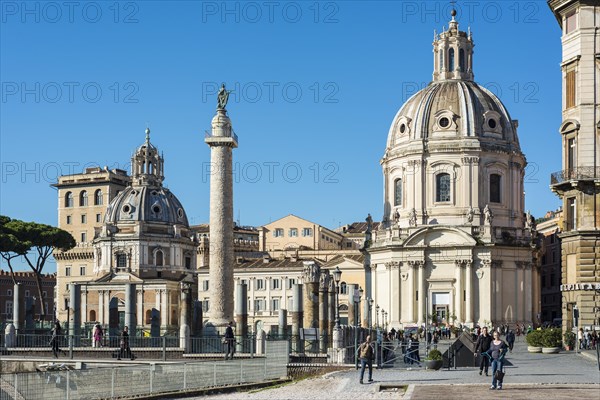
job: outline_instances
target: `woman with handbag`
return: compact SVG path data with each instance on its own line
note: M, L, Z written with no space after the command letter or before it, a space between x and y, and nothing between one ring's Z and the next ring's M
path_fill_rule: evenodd
M492 383L489 390L501 390L503 381L504 374L503 369L503 363L505 355L508 349L508 347L505 342L500 339L498 331L495 330L493 333L493 339L487 352L491 359L492 365Z

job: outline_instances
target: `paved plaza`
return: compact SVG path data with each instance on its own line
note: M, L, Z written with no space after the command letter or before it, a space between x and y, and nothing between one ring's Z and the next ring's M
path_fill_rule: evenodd
M521 342L515 346L515 350L507 355L508 364L505 368L506 375L502 392L489 390L491 377L480 376L478 367L471 367L448 370L430 371L423 368L401 368L374 370L374 383L361 385L358 381L359 370L351 369L327 374L323 376L303 380L280 387L241 393L231 393L209 396L197 397L204 399L364 399L389 399L401 397L407 399L464 398L543 399L600 399L600 372L591 352L586 357L572 352L565 352L557 354L533 354L527 352L525 344Z

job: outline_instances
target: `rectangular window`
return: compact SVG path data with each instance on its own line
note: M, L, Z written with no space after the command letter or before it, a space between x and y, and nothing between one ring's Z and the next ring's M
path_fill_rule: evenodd
M501 197L500 192L501 186L501 176L498 174L491 174L490 177L490 202L499 203L501 203Z
M101 222L101 214L97 213L99 214L96 214L96 222L99 223Z
M11 301L6 301L5 306L5 314L6 314L12 318L13 310L13 302Z
M83 224L87 223L87 216L88 215L84 214L82 215L81 216L81 223Z
M209 282L208 280L204 280L202 283L202 290L204 291L208 291L209 289Z
M397 178L394 182L394 205L399 207L402 203L402 180Z
M254 306L255 304L254 311L257 312L264 311L265 309L265 299L263 298L258 298L260 299L255 299Z
M25 290L25 298L31 297L30 296L30 292L29 290Z
M436 176L436 202L450 202L450 194L451 186L450 175L446 173L441 173Z
M298 229L296 228L290 228L289 232L289 236L292 237L297 237L298 235Z
M282 228L276 228L274 231L274 237L283 237L284 235L284 229Z
M278 312L280 309L280 298L272 298L271 301L271 309L274 313L278 313Z
M572 32L577 29L577 12L573 12L565 17L565 34L568 34Z
M8 289L7 292L7 296L9 296L9 297L13 296L13 293L12 289Z
M65 276L71 276L71 268L72 267L69 266L65 267Z
M42 292L42 297L45 298L47 297L47 292L45 291Z
M575 197L570 197L572 198L567 198L566 215L566 225L565 230L568 231L575 230L576 228L576 208Z
M292 289L293 285L297 284L296 283L296 280L293 278L288 278L287 281L287 289Z
M577 165L576 164L576 142L575 138L571 138L567 140L567 155L566 160L567 178L575 178L574 169Z
M576 106L576 71L573 69L566 71L566 75L565 106L567 109Z
M550 274L550 287L551 287L555 286L555 280L556 278L554 273Z
M264 284L264 280L262 279L257 279L255 282L255 289L258 290L264 290L265 288Z
M117 268L120 269L125 269L127 266L127 258L126 254L117 254L116 259L117 257Z
M419 290L415 291L415 301L418 301L419 299L419 291L417 291Z
M352 242L347 242L346 245L347 248L351 248L352 246Z
M85 276L86 274L86 267L84 266L80 266L80 276Z
M66 224L69 224L69 226L72 222L72 216L68 215L66 217Z
M202 302L202 307L203 313L205 313L209 311L209 299L204 299Z
M277 279L275 278L271 280L272 284L271 290L279 290L281 288L280 279Z
M81 242L83 243L87 242L87 236L86 232L82 232L81 235Z
M302 232L302 236L305 237L312 237L312 228L303 228Z

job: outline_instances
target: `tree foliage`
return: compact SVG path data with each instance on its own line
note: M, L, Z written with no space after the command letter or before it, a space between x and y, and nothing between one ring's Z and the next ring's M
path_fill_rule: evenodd
M59 228L48 225L12 219L6 216L0 216L0 255L7 263L11 271L12 278L15 283L12 261L15 257L22 256L35 274L41 308L41 315L45 315L41 286L41 277L46 262L54 249L62 251L67 251L73 248L76 244L75 240L70 233Z

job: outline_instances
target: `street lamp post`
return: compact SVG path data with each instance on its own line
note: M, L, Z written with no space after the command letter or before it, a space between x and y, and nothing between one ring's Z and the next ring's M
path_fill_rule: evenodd
M376 323L375 325L377 330L379 327L379 313L380 307L378 304L376 307Z
M339 350L341 346L341 330L339 322L339 285L341 278L342 271L337 266L334 272L333 271L333 276L335 284L335 323L333 331L333 347L336 351L336 362L340 363L341 361L338 350Z
M371 330L373 326L372 319L372 310L374 302L375 301L371 298L369 298L368 303L368 320L369 330Z

